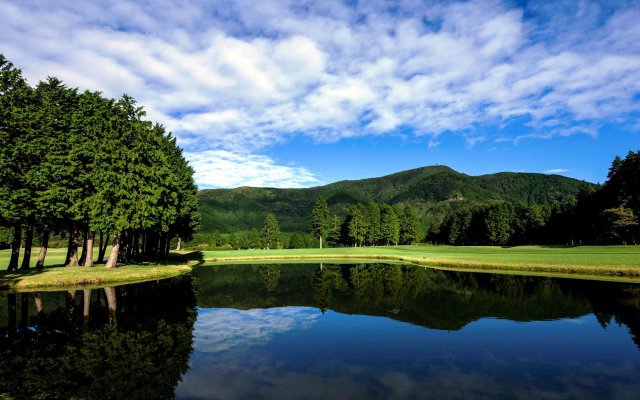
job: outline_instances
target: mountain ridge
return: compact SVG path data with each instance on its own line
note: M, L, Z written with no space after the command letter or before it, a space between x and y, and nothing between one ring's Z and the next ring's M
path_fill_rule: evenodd
M559 175L535 173L503 172L473 176L462 173L442 164L401 171L379 177L339 181L324 185L306 188L283 188L243 186L230 189L204 189L197 192L202 218L202 232L220 231L229 232L244 231L261 227L266 213L273 212L277 217L284 232L307 231L311 210L316 199L321 196L326 198L333 212L342 215L351 204L364 203L370 200L392 204L407 203L415 207L420 214L423 225L439 223L446 212L457 204L471 204L497 200L502 200L541 204L564 203L574 198L581 186L594 184Z

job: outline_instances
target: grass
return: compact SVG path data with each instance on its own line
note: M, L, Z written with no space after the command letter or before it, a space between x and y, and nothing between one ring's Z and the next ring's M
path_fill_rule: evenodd
M0 290L10 292L33 290L61 290L66 288L89 287L96 287L128 283L132 283L167 278L190 272L193 261L192 254L185 254L172 258L170 264L150 264L124 265L114 269L108 269L101 265L97 265L92 268L74 267L63 267L67 249L54 248L49 249L46 260L47 267L43 271L38 271L33 268L38 252L32 255L32 269L25 271L18 271L14 272L0 271ZM0 268L5 269L10 257L10 250L1 250L0 255ZM97 256L97 248L94 252Z
M533 246L504 247L482 246L391 246L384 247L273 250L236 250L203 252L205 262L236 262L240 261L253 262L263 260L316 260L361 259L394 260L447 269L500 272L553 276L564 275L579 277L615 277L640 278L640 246L585 246L567 247Z

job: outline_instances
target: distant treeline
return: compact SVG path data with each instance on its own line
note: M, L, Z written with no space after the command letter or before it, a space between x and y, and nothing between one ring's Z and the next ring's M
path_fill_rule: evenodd
M533 244L560 244L564 245L587 244L635 244L640 236L640 152L631 152L623 159L616 157L610 168L607 181L601 186L584 185L573 202L545 206L502 201L471 207L460 207L446 216L438 232L431 234L426 240L436 243L459 245L510 245Z
M324 198L319 198L312 212L312 224L309 232L296 232L289 234L280 234L274 214L268 214L262 232L256 229L246 232L224 234L217 231L209 234L203 233L195 234L187 246L204 248L211 247L242 249L279 248L314 248L320 245L332 247L410 244L420 241L423 236L420 232L417 216L414 208L407 204L390 205L371 201L366 204L356 204L349 209L345 217L330 214L329 208ZM276 240L268 233L275 222Z
M20 269L28 269L34 237L42 243L36 267L43 268L49 238L52 234L68 237L67 265L92 266L94 238L99 237L99 261L103 261L108 243L113 247L105 266L114 268L118 261L125 262L131 259L153 259L167 255L171 239L189 239L198 225L199 218L193 172L171 134L163 126L144 120L145 113L132 97L125 95L117 100L105 98L100 93L69 88L56 78L49 78L32 88L23 77L21 72L0 54L0 191L0 226L10 230L12 251L8 269L17 270L20 247L24 246L24 257ZM83 249L81 256L78 251L81 242Z

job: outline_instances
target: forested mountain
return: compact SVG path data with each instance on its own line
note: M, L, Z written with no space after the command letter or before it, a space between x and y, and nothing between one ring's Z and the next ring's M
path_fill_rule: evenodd
M202 218L202 233L217 230L224 232L246 231L254 228L260 229L268 212L275 213L283 232L307 231L310 225L311 209L319 196L326 198L332 212L343 215L350 205L372 200L388 204L409 203L416 209L424 227L439 225L447 211L460 205L480 204L493 200L506 200L528 203L543 204L564 203L573 199L585 183L574 179L561 176L529 173L500 173L477 176L465 175L445 166L430 166L397 173L377 178L342 181L319 187L296 189L242 187L233 189L216 189L202 190L198 193L200 210Z

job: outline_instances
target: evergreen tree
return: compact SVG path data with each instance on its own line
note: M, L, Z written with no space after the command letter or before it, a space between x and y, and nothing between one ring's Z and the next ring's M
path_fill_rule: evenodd
M379 242L380 238L380 206L373 201L369 201L366 208L366 219L368 223L366 224L365 241L368 245L375 245Z
M341 239L341 232L342 222L338 216L334 215L331 221L330 229L328 234L327 241L328 244L333 247L337 247L340 243Z
M262 245L266 250L277 248L280 232L279 225L277 220L274 214L268 213L265 218L264 225L261 234Z
M398 212L399 218L399 235L401 244L411 244L418 241L419 229L417 217L413 208L410 205L406 204L402 206Z
M359 204L352 206L348 213L346 222L347 228L347 235L350 242L355 247L362 246L365 238L366 227L365 220L365 210L363 206Z
M323 246L323 240L328 234L330 227L330 213L328 204L323 197L318 198L312 211L311 220L311 229L314 235L318 238L319 242L319 247L322 248Z
M382 204L380 211L381 216L380 219L380 234L383 244L388 245L392 244L397 245L399 240L399 236L400 228L399 221L395 211L393 207L385 204Z

